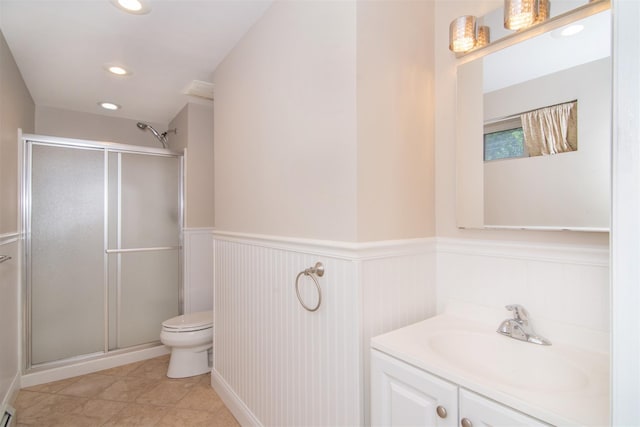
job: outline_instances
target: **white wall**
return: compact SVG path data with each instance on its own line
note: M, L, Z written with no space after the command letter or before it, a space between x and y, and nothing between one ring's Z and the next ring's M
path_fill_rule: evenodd
M2 33L0 31L0 255L9 255L12 259L0 264L0 322L3 326L0 331L0 412L6 403L10 403L20 384L20 303L19 235L18 144L18 127L27 132L32 132L34 127L34 103L24 82Z
M19 265L19 243L17 235L0 234L0 255L12 256L11 260L0 263L0 319L5 327L0 328L0 374L0 412L6 403L10 403L20 386L20 323Z
M22 128L25 133L34 131L34 112L35 106L30 94L24 82L2 33L0 31L0 202L0 234L16 232L18 228L17 220L19 207L18 190L18 128Z
M162 148L162 144L157 140L149 130L143 131L136 127L137 120L127 119L109 116L107 112L103 115L72 111L58 108L43 106L36 106L35 113L35 133L42 135L99 141L103 141ZM159 132L164 132L167 125L159 123L148 123Z
M371 244L347 244L340 242L265 237L236 233L215 232L214 365L211 382L242 425L337 426L368 425L369 343L371 337L429 317L435 312L433 243L429 238ZM316 312L305 311L296 299L295 280L298 273L320 261L325 265L325 275L318 279L322 294L322 303ZM318 299L311 278L300 276L301 296L312 306Z
M393 249L376 259L365 259L341 251L348 242L375 241L395 248L398 239L430 236L434 233L433 186L433 106L432 3L408 1L386 2L275 2L215 72L215 211L216 217L214 322L216 345L214 383L243 422L273 425L359 425L368 419L368 350L370 337L435 314L434 253L408 254ZM318 313L307 313L297 305L293 284L297 272L320 259L329 267L323 280L323 307ZM295 249L281 242L295 237Z
M512 316L504 307L509 304L522 304L529 312L536 332L556 343L560 342L608 354L610 325L609 316L609 252L607 246L563 245L550 243L508 242L438 238L437 255L437 287L438 313L453 310L454 314L484 319L498 326L501 321Z
M183 296L184 302L184 312L187 313L210 310L213 308L214 267L213 260L213 242L212 229L208 228L189 228L184 230L183 237L184 268L183 273L184 292Z
M640 155L640 63L637 48L640 44L640 32L637 23L640 18L640 3L633 1L613 0L614 26L613 49L614 71L613 107L614 124L613 133L612 252L612 345L612 425L640 425L640 356L640 288L638 284L640 280L640 248L638 244L640 240L640 171L639 163Z

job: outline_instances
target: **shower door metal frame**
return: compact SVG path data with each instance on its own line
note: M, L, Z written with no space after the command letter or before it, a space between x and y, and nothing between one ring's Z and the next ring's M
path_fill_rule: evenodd
M183 239L184 219L184 154L167 149L114 143L54 137L31 134L22 134L21 139L22 163L21 202L23 237L25 242L22 253L23 290L22 294L23 346L23 373L72 364L78 361L106 357L110 355L152 347L159 345L160 341L142 344L121 349L109 350L109 327L110 323L109 306L109 281L108 260L110 254L117 254L117 288L116 343L119 338L120 282L121 253L178 250L178 313L182 314L184 309ZM103 287L104 309L103 330L104 337L103 351L32 365L31 318L31 246L32 149L34 145L103 151L104 155L104 179L103 183L104 193L104 206L103 265ZM125 153L179 158L178 209L179 214L178 223L178 246L121 249L121 232L117 232L117 249L108 248L109 238L109 153L118 153L118 184L120 188L121 176L121 157ZM118 213L117 228L121 227L120 209L121 189L118 188Z

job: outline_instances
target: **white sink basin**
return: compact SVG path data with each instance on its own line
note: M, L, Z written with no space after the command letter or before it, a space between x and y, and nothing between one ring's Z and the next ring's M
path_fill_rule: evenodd
M589 376L579 368L563 358L554 350L553 346L544 346L516 340L496 333L492 334L472 332L461 330L450 330L445 332L431 334L428 338L428 345L432 351L468 374L481 377L489 381L496 382L530 391L565 392L580 390L586 388L589 383Z
M554 342L550 347L516 340L495 332L499 316L487 316L484 321L443 314L373 338L371 342L373 349L389 355L468 390L480 394L553 425L572 426L601 426L609 424L609 358L607 354L589 351L561 342Z

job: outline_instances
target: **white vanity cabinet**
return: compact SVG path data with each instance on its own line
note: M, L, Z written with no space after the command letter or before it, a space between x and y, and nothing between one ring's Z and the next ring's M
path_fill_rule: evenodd
M536 427L549 425L482 396L459 387L455 384L435 376L376 350L372 350L371 365L371 425L376 426L459 426L465 427L508 426L529 426Z
M515 410L482 396L461 388L459 390L459 413L460 425L463 427L508 427L519 426L542 427L548 427L549 425Z
M454 384L427 373L380 352L372 349L371 366L371 425L376 426L457 426L458 400L458 387Z

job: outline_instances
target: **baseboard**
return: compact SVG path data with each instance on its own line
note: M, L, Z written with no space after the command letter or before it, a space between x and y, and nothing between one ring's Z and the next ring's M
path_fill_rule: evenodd
M121 354L111 355L97 359L81 361L72 365L63 366L32 372L22 375L21 382L21 387L27 387L55 381L96 372L164 355L170 353L169 349L162 345Z
M219 374L214 370L211 371L211 385L227 407L230 410L241 426L245 427L250 426L262 426L260 422L241 399L237 396L233 390Z

